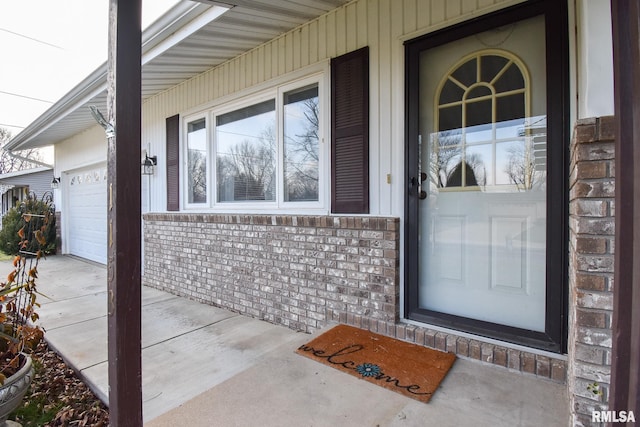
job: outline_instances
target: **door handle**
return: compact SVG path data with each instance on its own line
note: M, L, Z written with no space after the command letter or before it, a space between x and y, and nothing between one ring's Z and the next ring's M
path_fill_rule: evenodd
M427 198L427 193L423 190L422 189L422 185L421 183L425 181L427 177L426 173L420 172L420 178L415 177L411 177L410 181L412 187L416 187L416 191L418 198L422 200Z

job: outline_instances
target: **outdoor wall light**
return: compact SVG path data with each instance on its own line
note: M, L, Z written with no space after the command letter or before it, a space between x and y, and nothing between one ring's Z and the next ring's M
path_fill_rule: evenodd
M61 179L60 177L53 177L51 184L51 189L58 189L60 185Z
M142 161L141 169L142 175L153 175L154 173L155 166L157 165L157 156L149 156L145 153L145 158L143 162Z

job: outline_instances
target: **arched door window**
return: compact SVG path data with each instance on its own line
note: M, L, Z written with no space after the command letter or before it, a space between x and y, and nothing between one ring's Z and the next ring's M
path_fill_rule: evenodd
M510 52L494 49L490 49L473 53L464 57L451 68L442 79L437 89L434 108L435 142L433 146L437 157L432 165L438 170L433 171L437 187L444 188L479 187L504 184L518 184L520 176L508 177L503 170L504 166L496 156L496 145L506 140L513 141L513 125L520 125L524 130L522 119L530 116L530 77L522 61ZM518 136L523 139L527 136L524 131ZM532 179L525 179L530 187ZM518 175L528 174L519 170ZM509 132L500 132L509 127Z

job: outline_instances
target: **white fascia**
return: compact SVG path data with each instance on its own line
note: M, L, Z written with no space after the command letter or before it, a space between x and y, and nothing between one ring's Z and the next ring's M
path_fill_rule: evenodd
M177 31L171 32L166 38L159 40L163 36L162 32L143 42L142 50L143 51L141 64L145 65L172 47L184 40L191 35L218 18L231 8L217 5L213 5L204 12L198 15L187 24L180 27Z

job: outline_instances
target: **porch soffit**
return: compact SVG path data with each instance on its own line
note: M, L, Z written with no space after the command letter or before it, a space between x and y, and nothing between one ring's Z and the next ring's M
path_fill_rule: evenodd
M345 4L351 0L232 0L227 2L201 2L183 1L149 27L142 35L143 55L149 52L186 27L209 14L216 5L228 4L230 9L216 19L203 25L181 40L155 56L142 66L142 101L260 45L298 26ZM6 147L12 151L55 144L89 128L95 124L88 106L95 105L102 111L107 112L106 101L107 64L105 63L90 75L10 141Z

